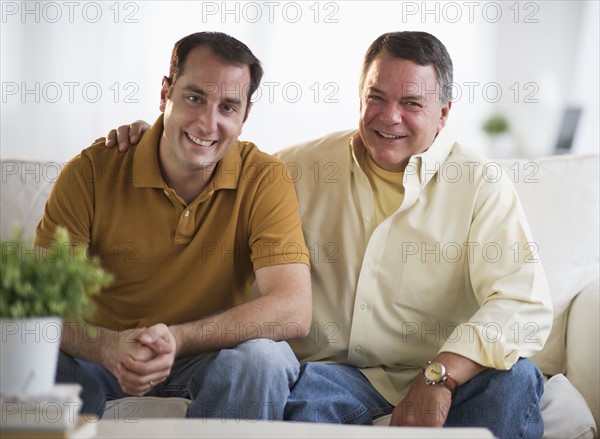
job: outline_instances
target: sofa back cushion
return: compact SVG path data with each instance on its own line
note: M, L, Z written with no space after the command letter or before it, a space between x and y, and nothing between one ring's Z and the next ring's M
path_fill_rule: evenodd
M514 183L527 217L535 242L539 250L538 255L546 272L554 307L554 322L550 336L542 352L532 358L545 374L550 375L566 372L566 362L565 343L567 316L570 304L574 297L588 285L598 279L599 273L599 160L597 155L558 155L531 161L523 160L507 160L498 162Z
M22 227L25 238L33 238L37 224L42 218L46 201L50 193L53 184L65 163L51 162L42 162L22 160L14 160L2 159L0 169L0 197L2 209L0 215L0 235L3 239L7 239L11 236L15 226Z

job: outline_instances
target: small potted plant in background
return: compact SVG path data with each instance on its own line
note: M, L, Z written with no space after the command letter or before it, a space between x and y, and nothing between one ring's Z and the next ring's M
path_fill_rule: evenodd
M482 126L483 131L489 136L491 147L490 155L496 157L507 157L514 153L513 139L509 136L510 126L506 117L500 114L495 114L486 119Z
M2 395L35 397L47 394L54 385L63 319L82 322L83 315L93 310L94 302L92 296L111 283L114 277L103 269L98 258L88 256L86 246L71 244L67 230L58 226L53 244L47 249L34 248L33 243L24 240L21 231L16 230L12 238L1 243L0 275L1 372L0 391Z

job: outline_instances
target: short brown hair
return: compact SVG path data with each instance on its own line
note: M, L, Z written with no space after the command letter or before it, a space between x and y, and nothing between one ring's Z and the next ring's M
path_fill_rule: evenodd
M442 42L434 36L426 32L404 31L383 34L374 41L365 54L360 83L361 89L364 84L368 70L376 57L380 54L385 53L393 57L409 60L421 66L432 65L436 72L440 88L439 97L444 102L449 102L452 98L453 65L450 56Z
M244 43L226 34L219 32L198 32L187 36L178 41L173 48L170 64L169 80L170 86L169 97L170 97L174 86L179 76L183 74L185 66L185 61L190 51L196 47L207 46L211 49L213 53L234 65L248 65L250 72L250 84L248 92L246 114L251 104L251 97L258 88L263 75L263 69L260 61Z

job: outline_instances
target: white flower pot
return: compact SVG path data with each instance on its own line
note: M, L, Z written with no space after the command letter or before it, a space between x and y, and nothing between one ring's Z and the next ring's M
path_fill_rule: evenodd
M0 393L4 396L15 396L35 398L50 393L55 383L55 377L59 351L62 328L62 320L55 317L43 317L39 318L19 319L0 318Z

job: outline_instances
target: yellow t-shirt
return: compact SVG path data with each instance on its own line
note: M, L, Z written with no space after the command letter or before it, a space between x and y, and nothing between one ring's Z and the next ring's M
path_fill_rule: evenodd
M363 154L363 169L372 187L374 196L376 212L377 225L397 210L400 206L404 197L404 187L402 183L404 172L392 172L384 170L375 164L369 154Z
M102 142L92 145L68 163L57 180L47 203L44 216L37 228L36 244L50 246L56 225L64 225L71 234L73 241L89 245L91 253L99 256L104 267L115 275L115 282L96 296L97 309L90 321L95 324L117 330L151 325L159 322L174 324L193 321L250 300L255 270L266 266L289 263L310 263L302 232L296 196L285 165L277 159L259 151L253 143L239 141L219 163L211 181L198 197L187 205L163 180L158 164L158 146L163 128L162 115L136 146L125 153L106 148Z

